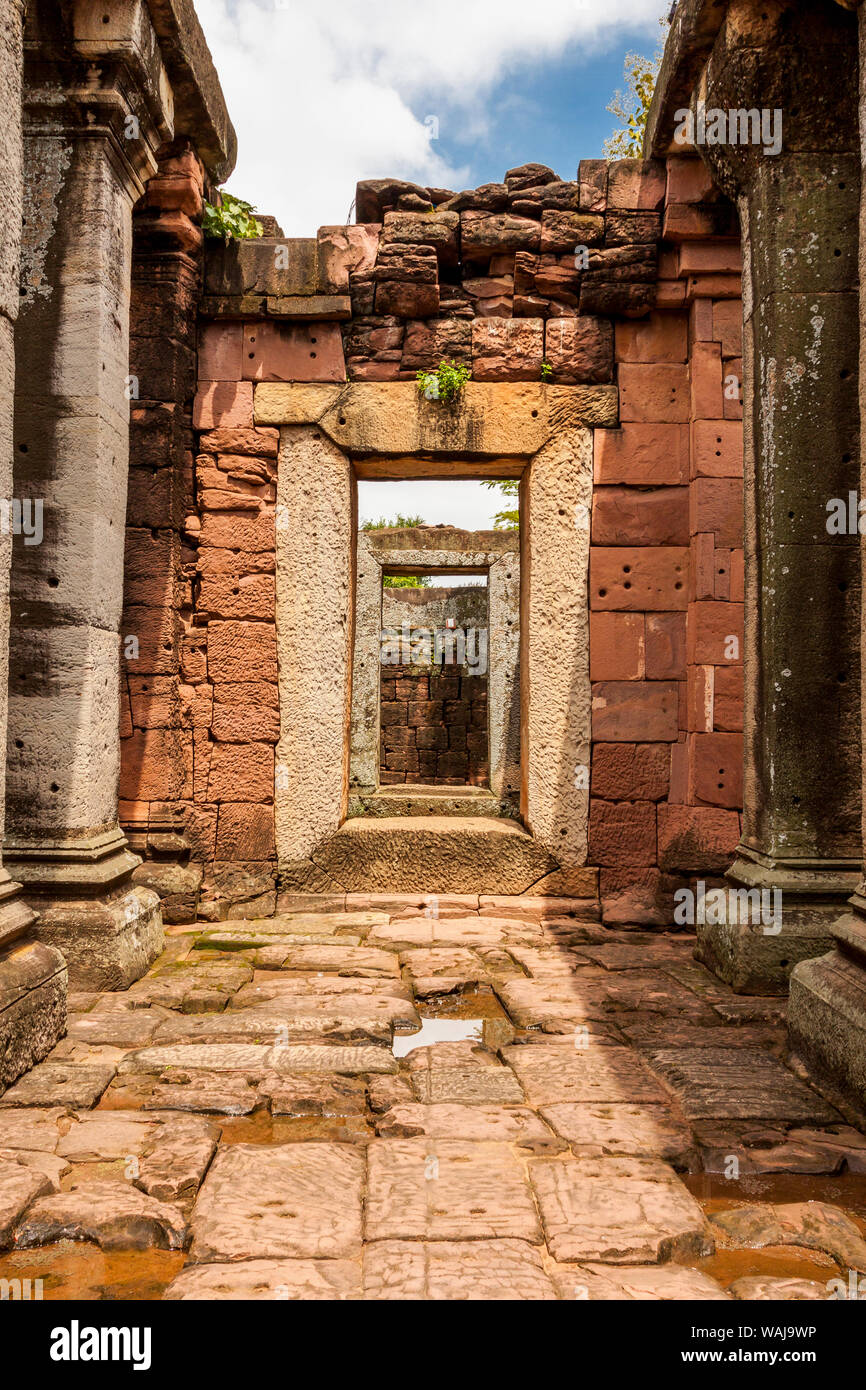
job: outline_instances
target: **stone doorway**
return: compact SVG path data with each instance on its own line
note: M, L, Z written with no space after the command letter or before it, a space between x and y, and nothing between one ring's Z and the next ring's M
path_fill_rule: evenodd
M281 723L275 770L275 825L282 887L321 893L334 890L583 893L595 878L587 866L588 777L590 730L587 575L592 474L592 426L614 424L611 394L603 388L468 384L456 409L421 400L413 383L355 383L342 387L260 384L255 393L256 422L281 427L277 490L277 630ZM381 574L391 566L422 571L463 569L488 576L490 611L489 707L504 714L489 721L490 795L496 815L436 815L436 806L394 816L362 799L379 794ZM413 552L418 537L406 536L397 556L358 535L356 485L359 479L519 478L521 523L519 556L510 533L485 533L484 551L463 531ZM496 641L497 624L510 603L519 606L519 639ZM520 819L501 814L502 798L511 799Z

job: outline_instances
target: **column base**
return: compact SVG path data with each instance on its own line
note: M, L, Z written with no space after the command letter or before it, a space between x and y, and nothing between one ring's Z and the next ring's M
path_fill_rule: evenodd
M116 828L82 840L33 843L10 838L7 847L8 862L21 882L27 902L40 913L33 935L63 953L68 966L70 987L80 990L108 991L125 988L144 973L164 949L164 931L158 895L148 888L134 885L130 876L142 861L130 851L120 829Z
M706 911L696 916L712 916L712 921L697 922L696 958L740 995L784 996L788 993L790 973L799 962L822 955L834 947L833 928L862 875L853 867L820 865L796 867L763 858L742 849L726 876L732 887L725 890L724 904L713 897L713 889L705 896Z
M850 912L836 923L834 949L827 954L798 964L791 976L788 1015L788 1033L791 1050L808 1068L831 1099L856 1123L866 1127L866 920Z
M51 1051L66 1031L67 1007L67 967L62 954L52 946L26 939L0 949L0 1094Z

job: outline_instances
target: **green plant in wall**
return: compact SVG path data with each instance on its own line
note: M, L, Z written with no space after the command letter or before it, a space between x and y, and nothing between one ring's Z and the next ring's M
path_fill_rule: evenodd
M550 382L553 378L553 369L550 363L544 360L541 365L541 378L543 382Z
M418 370L417 375L418 390L429 400L437 400L445 404L452 404L458 399L471 375L470 367L443 359L435 371Z
M604 155L609 160L642 157L645 128L663 54L664 43L669 27L668 17L664 14L659 20L662 31L661 44L652 58L628 51L624 61L625 92L618 90L606 109L618 118L622 125L604 143Z
M262 224L253 216L255 209L253 205L223 190L218 190L216 204L204 203L203 231L206 237L222 240L227 243L233 240L259 239L263 234Z

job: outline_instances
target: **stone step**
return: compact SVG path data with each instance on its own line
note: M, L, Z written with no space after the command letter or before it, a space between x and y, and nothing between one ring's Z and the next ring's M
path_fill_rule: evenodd
M494 818L516 818L517 809L513 802L499 800L490 789L470 786L461 787L413 784L382 787L371 793L358 793L350 796L348 812L349 817L364 816L389 817L420 816L468 816Z
M517 822L495 816L386 816L352 817L314 852L314 860L334 882L351 892L472 892L492 894L521 894L558 866L552 856Z

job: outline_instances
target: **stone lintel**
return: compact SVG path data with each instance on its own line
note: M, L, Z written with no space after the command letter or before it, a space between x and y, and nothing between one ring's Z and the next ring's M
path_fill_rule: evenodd
M618 415L618 394L616 386L552 386L530 383L467 383L457 403L451 407L424 398L413 382L349 383L343 386L260 383L255 390L256 425L317 424L341 448L355 455L413 455L516 456L526 459L540 450L551 436L569 428L583 426L616 427Z
M644 146L645 157L664 157L669 153L686 152L690 147L673 143L675 111L690 107L692 95L727 12L727 0L679 0L666 42L663 56L645 129Z
M176 131L191 138L210 178L217 184L224 182L234 169L237 153L237 137L229 115L221 85L192 0L147 0L148 12L159 42L174 94Z
M268 318L307 322L349 321L352 317L351 300L348 295L318 295L309 295L267 296L266 303Z

